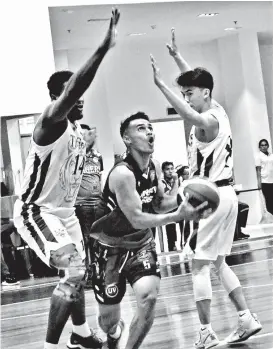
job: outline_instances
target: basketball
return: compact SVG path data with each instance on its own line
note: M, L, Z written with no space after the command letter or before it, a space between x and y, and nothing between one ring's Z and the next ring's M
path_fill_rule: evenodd
M181 203L186 194L189 194L189 202L194 208L206 201L208 202L208 208L212 208L212 212L215 212L219 205L220 200L218 187L212 182L207 179L201 178L196 177L189 180L185 181L183 186L179 188L178 193L178 197L177 199L179 204Z

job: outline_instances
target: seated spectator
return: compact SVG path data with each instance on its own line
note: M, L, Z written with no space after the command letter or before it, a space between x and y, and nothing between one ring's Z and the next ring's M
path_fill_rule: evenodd
M9 268L5 261L2 250L2 245L1 248L1 282L2 286L14 286L20 284L20 280L19 282L16 277L11 273Z
M239 201L238 204L238 213L236 225L236 229L234 237L234 241L238 240L247 239L251 236L247 234L245 234L242 232L242 228L245 228L246 226L249 210L249 205L243 202Z
M9 195L8 190L4 182L1 182L1 197L4 197Z
M180 187L182 183L182 182L188 179L189 179L189 166L184 166L180 165L176 167L176 171L178 176L178 181Z
M12 242L10 236L15 230L13 223L10 219L6 218L1 218L1 278L3 286L14 285L18 285L19 283L16 276L16 264L15 259L12 252Z
M235 230L234 237L234 241L250 238L249 237L251 236L242 232L242 228L246 227L249 209L249 205L239 200L238 201L238 212ZM232 184L237 195L237 196L240 194L240 190L238 185L236 185L234 180L234 176L233 175L233 179Z
M238 201L238 212L237 219L234 236L234 241L245 239L247 239L251 236L247 234L244 234L241 229L246 227L249 210L249 205L239 200ZM239 192L237 188L236 190L236 184L235 186L233 181L234 188L236 192L237 195L239 195Z

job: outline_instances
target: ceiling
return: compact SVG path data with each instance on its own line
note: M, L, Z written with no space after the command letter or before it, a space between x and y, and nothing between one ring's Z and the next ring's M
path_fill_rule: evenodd
M124 42L135 40L145 42L160 40L167 43L170 38L170 29L174 26L179 36L179 42L185 44L205 42L236 33L225 31L225 28L234 26L234 21L241 27L240 31L250 30L258 32L259 39L266 43L272 42L273 34L273 1L183 1L181 2L126 4L118 6L121 12L121 17L118 29L119 40ZM54 50L60 50L94 48L99 44L107 29L112 5L90 5L83 6L49 7L53 44ZM218 16L207 18L198 18L198 14L217 12ZM130 33L146 33L146 35L138 36L129 36Z

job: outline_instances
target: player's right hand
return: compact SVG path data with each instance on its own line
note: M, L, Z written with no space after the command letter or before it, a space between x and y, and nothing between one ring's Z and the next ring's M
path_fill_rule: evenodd
M212 211L212 209L208 207L208 202L205 202L200 205L196 207L193 207L189 202L189 196L190 195L186 194L186 197L177 209L176 213L175 211L176 221L178 222L182 220L191 221L189 220L197 221L207 218L211 215Z
M173 57L175 57L178 53L179 52L178 49L176 42L175 35L175 30L173 27L171 30L171 44L166 44L167 47L169 51L169 54Z
M105 39L105 45L106 45L108 49L115 46L116 42L117 33L117 29L116 28L119 21L120 15L120 13L118 9L117 8L113 8L112 10L112 14L108 31L107 32Z

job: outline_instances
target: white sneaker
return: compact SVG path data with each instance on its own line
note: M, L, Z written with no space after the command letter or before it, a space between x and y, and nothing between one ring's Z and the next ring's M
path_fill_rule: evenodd
M200 349L208 349L213 347L219 344L219 341L215 332L208 329L204 329L206 330L200 330L199 333L199 339L196 343L195 341L195 348Z
M251 316L245 319L239 317L238 324L238 328L227 337L225 341L228 343L234 343L241 342L246 340L251 336L259 332L262 328L262 326L258 319L256 314L252 313Z

